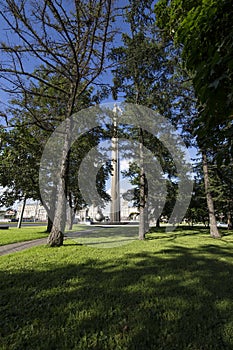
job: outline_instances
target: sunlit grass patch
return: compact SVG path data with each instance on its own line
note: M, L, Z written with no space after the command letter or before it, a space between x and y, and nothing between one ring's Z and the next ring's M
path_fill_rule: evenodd
M35 239L44 238L48 237L48 233L44 232L46 231L46 226L29 226L29 222L27 227L23 226L19 229L15 227L10 226L9 229L5 230L0 230L0 246L3 245L20 242L33 240ZM74 224L72 230L66 230L65 234L69 232L75 232L82 231L87 229L87 225L82 225Z
M0 245L4 245L13 243L20 242L42 238L47 237L48 235L45 231L45 226L37 226L31 227L33 226L29 227L23 227L19 229L15 227L9 227L9 229L5 230L0 230Z

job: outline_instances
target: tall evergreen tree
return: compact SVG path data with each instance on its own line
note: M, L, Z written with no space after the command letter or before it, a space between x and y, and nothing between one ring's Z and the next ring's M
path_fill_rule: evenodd
M122 35L123 46L117 48L112 50L111 58L119 64L113 72L114 78L113 96L116 97L119 91L124 92L125 101L128 102L150 106L151 93L156 84L154 73L158 68L158 61L156 60L158 51L158 46L156 42L148 36L148 27L151 23L152 9L152 1L145 1L141 2L137 0L129 1L129 6L125 15L127 24L129 28L128 33ZM140 145L140 163L139 210L140 214L139 233L139 239L143 240L148 229L146 224L147 220L147 206L146 179L143 161L143 142L144 137L142 128L138 129L138 138Z
M178 127L178 122L181 122L185 111L189 113L194 104L189 83L185 81L186 76L180 74L181 69L179 56L179 52L171 45L164 40L159 31L154 25L153 1L130 1L129 8L125 15L128 28L127 33L123 34L122 39L123 45L112 50L111 59L115 60L117 68L113 72L114 78L113 95L116 99L119 95L124 97L126 102L143 105L157 111L162 115L170 119L174 125ZM141 173L139 177L141 182L139 192L141 192L139 208L141 208L139 237L143 239L147 230L145 217L147 217L147 206L145 173L144 169L145 165L142 161L140 168ZM148 136L141 128L138 131L138 139L140 143L148 146L152 140L148 141ZM176 117L179 113L180 118ZM143 159L143 153L140 158ZM161 149L160 156L163 152Z

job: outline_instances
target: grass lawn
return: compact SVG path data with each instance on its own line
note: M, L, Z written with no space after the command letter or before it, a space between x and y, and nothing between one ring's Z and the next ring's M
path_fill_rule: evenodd
M48 235L49 234L45 233L46 227L44 226L39 226L31 227L33 226L29 227L23 227L19 229L15 227L9 227L9 229L5 230L0 230L0 246L8 244L26 241L33 240L39 238L47 237Z
M133 227L129 225L128 227L122 226L118 226L113 227L105 226L93 226L82 228L86 231L77 237L77 235L69 233L68 236L72 238L78 243L81 244L86 245L97 248L107 248L118 247L129 243L137 239L138 235L138 228Z
M171 350L175 349L210 350L233 349L233 232L225 233L221 240L212 240L205 229L178 229L170 233L165 233L161 230L147 235L147 239L143 241L134 240L127 244L107 249L103 247L97 248L89 244L81 245L80 240L66 239L64 246L59 248L50 248L46 246L35 247L28 250L0 257L0 274L1 305L0 330L1 334L0 349L5 350L39 349L44 350L88 349L99 350Z
M8 244L26 241L32 240L40 238L48 237L48 233L45 233L46 227L46 226L34 226L26 227L24 226L19 229L15 227L9 227L9 229L5 230L0 230L0 246ZM74 225L72 231L69 231L69 232L81 230L86 229L87 225Z

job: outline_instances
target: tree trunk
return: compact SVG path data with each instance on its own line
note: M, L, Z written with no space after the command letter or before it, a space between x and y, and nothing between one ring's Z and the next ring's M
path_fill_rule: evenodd
M70 141L72 121L71 118L66 118L66 127L64 133L64 140L61 157L60 170L58 178L57 195L56 200L54 204L55 207L54 214L53 226L47 242L51 247L58 247L63 245L65 227L66 225L66 190L68 171L68 163L69 159L68 158L70 147Z
M229 211L227 214L227 220L228 230L231 230L232 229L231 214Z
M144 240L145 238L145 223L144 206L144 202L142 193L143 189L142 191L143 186L139 186L141 187L140 194L140 203L139 214L140 212L139 221L139 240ZM143 176L142 174L141 176Z
M217 225L214 208L214 204L210 188L209 178L208 167L207 157L205 152L203 150L202 152L202 156L203 168L204 178L205 190L207 202L208 209L209 215L210 235L214 238L221 238L221 234L220 236L217 226Z
M149 227L150 229L149 225L149 221L148 206L147 196L147 192L146 190L145 203L145 233L149 232Z
M26 201L27 199L25 195L23 202L21 211L19 219L17 226L17 228L21 228L22 223L23 219L24 210L25 210Z
M51 233L52 228L53 224L53 222L49 216L48 219L46 232L48 233Z
M139 204L139 215L140 213L139 222L139 240L143 240L145 239L146 227L146 200L146 183L144 166L143 153L143 132L141 128L140 129L140 136L139 134L140 140L140 147L139 151L140 159L140 188L139 193L140 191L139 197L140 195Z
M73 224L74 219L75 215L74 209L69 205L67 213L67 228L68 230L72 230Z
M113 124L114 122L113 136L111 141L112 145L112 170L111 191L111 205L110 218L111 222L120 222L121 220L120 205L120 170L119 149L118 131L117 114L117 108L115 112L115 106L114 108L114 115Z

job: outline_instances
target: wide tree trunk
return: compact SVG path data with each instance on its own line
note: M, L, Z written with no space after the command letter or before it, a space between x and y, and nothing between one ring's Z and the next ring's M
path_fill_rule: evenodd
M49 207L46 202L47 201L42 201L42 197L41 200L41 202L46 210L48 218L46 231L47 233L51 233L52 228L54 219L55 206L54 204L56 201L57 189L55 183L52 189L52 190L52 191L49 195Z
M58 247L63 245L65 227L66 225L66 195L67 189L66 191L68 172L68 168L69 156L68 158L70 147L70 142L72 123L72 118L67 118L65 126L63 144L60 165L57 188L57 193L56 200L54 203L55 208L54 209L54 215L53 226L47 242L51 247Z
M58 194L58 199L56 205L57 205L54 218L52 229L48 238L47 243L52 247L58 247L62 245L63 245L64 235L66 220L66 206L65 195L61 192L63 192L61 188Z
M217 225L215 214L213 197L212 196L210 188L209 177L208 167L207 156L205 152L203 150L202 152L202 156L203 168L204 178L205 190L207 202L208 211L209 215L210 235L214 238L221 238L221 236L218 230Z

